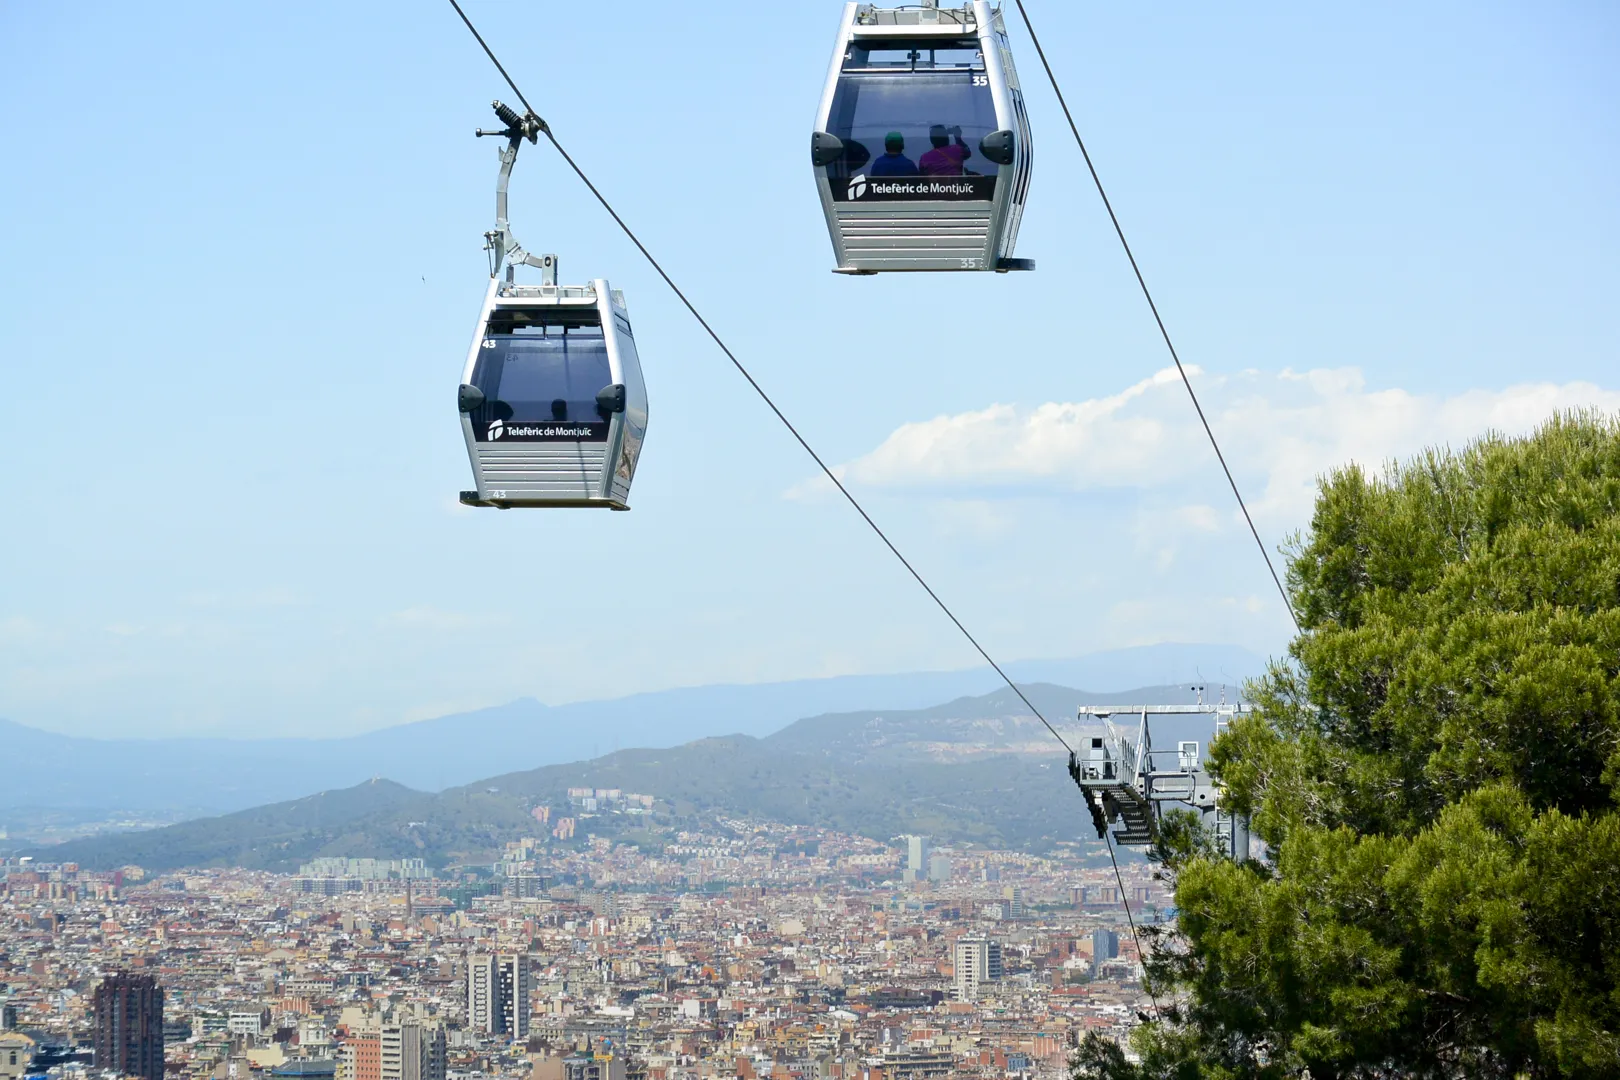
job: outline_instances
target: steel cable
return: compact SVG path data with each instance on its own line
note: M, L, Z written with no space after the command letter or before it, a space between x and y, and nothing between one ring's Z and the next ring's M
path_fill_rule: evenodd
M1027 12L1023 0L1014 0L1062 110L1159 330L1239 506L1279 593L1298 632L1303 630L1286 589L1267 550L1176 349L1109 198Z
M1146 954L1130 910L1128 897L1126 893L1116 855L1112 835L1105 833L1105 840L1119 891L1121 903L1126 915L1132 938L1136 945L1139 961L1143 969L1143 988L1148 993L1156 1016L1162 1016L1156 996L1153 992L1146 968ZM1098 959L1093 956L1094 970Z
M730 349L606 198L562 145L548 125L541 123L541 129L564 160L681 302L755 392L810 457L856 512L978 653L994 670L1027 708L1038 718L1047 729L1071 755L1075 752L1064 738L978 641L920 573L904 555L782 411L760 384ZM1105 840L1121 900L1139 957L1144 966L1144 988L1153 1004L1155 1014L1159 1013L1159 1005L1146 976L1145 965L1146 955L1130 909L1111 835ZM451 4L529 114L535 115L526 98L462 9L457 0L450 0ZM1227 475L1241 506L1242 499L1228 469ZM1205 419L1205 429L1214 445L1214 435ZM1193 394L1194 404L1203 420L1202 410ZM1160 326L1169 346L1169 338L1161 319ZM1193 393L1190 381L1186 381L1189 394ZM1220 451L1217 443L1214 447L1219 458ZM1180 360L1176 358L1177 368L1181 370ZM1286 605L1289 600L1284 591L1283 596ZM1225 466L1224 456L1220 458L1224 470ZM1186 373L1182 371L1183 381L1187 380ZM1120 231L1120 240L1124 243L1124 236ZM1171 345L1171 355L1175 358L1174 349ZM1255 528L1250 518L1251 532ZM1143 289L1146 294L1146 284L1142 282ZM1245 505L1244 512L1247 519L1248 513ZM1147 298L1152 306L1151 294ZM1281 581L1276 580L1280 591ZM1135 261L1132 255L1132 264L1134 269ZM1157 320L1158 315L1155 307L1154 313ZM1258 532L1254 536L1259 543ZM1272 569L1274 580L1277 573ZM1101 184L1098 180L1098 186L1101 193ZM1140 271L1137 278L1141 282ZM1097 175L1093 169L1094 180ZM1025 21L1029 26L1026 14ZM1021 0L1019 6L1022 13ZM1130 254L1127 244L1126 251ZM1118 230L1117 218L1115 224ZM1291 604L1289 609L1292 616Z
M977 652L1057 740L1072 754L1073 748L987 651L899 549L741 362L558 140L548 125L542 121L540 128L565 161L761 399L870 528ZM449 1L529 113L535 115L532 107L456 0Z

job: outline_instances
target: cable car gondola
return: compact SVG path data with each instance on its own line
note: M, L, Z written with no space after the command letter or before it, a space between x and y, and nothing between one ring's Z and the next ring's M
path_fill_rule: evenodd
M865 274L889 271L1033 270L1034 261L1012 256L1030 180L1032 149L1028 120L1002 16L982 0L942 9L936 0L925 0L918 6L889 9L848 2L812 138L812 159L840 273Z
M458 405L477 490L460 493L463 504L486 507L601 507L628 511L628 495L647 425L647 397L624 297L601 279L584 286L558 286L556 257L528 255L514 240L506 219L507 185L521 139L534 141L542 122L496 103L496 112L509 127L495 134L507 136L497 193L497 224L486 236L491 254L491 277L458 392ZM540 285L517 284L512 271L518 263L541 269Z

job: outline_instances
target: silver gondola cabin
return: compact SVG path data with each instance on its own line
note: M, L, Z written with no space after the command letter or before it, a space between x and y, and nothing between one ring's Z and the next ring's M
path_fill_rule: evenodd
M507 140L497 192L497 226L489 235L493 271L457 394L462 426L477 488L460 494L463 504L490 507L600 507L627 511L629 491L647 426L647 398L632 329L622 295L600 279L583 286L558 286L556 257L530 255L517 245L506 222L506 187L519 142L540 130L538 117L521 117L497 103L497 113L508 123ZM515 284L512 267L520 263L541 269L540 285Z
M926 0L919 6L889 9L848 2L812 138L812 159L840 273L1033 269L1033 260L1011 257L1030 182L1032 148L1028 119L1001 14L983 0L948 9Z

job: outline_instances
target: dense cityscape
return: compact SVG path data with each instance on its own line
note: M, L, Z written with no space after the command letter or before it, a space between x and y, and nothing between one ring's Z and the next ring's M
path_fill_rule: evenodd
M1088 862L1079 846L1041 857L1011 851L934 847L926 836L903 836L884 842L823 830L717 818L704 832L682 832L654 854L582 831L597 804L636 807L642 797L604 790L575 797L581 818L536 814L539 836L508 844L498 860L434 871L417 859L318 858L292 875L217 869L151 875L136 865L103 872L18 858L0 863L0 1078L118 1075L226 1080L442 1080L491 1076L545 1080L944 1080L949 1077L1056 1076L1086 1030L1122 1034L1145 1005L1139 961L1112 867ZM1122 868L1132 914L1156 920L1162 900L1145 866Z
M348 3L0 4L0 100L6 107L0 349L18 373L0 409L7 519L0 554L0 1080L1620 1080L1620 306L1620 4L1093 5L991 0L576 5Z

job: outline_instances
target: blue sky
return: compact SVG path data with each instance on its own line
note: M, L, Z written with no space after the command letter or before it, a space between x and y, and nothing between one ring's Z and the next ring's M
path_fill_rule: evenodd
M551 703L680 685L973 665L975 656L853 516L815 483L812 467L551 151L526 147L513 186L513 227L528 247L560 254L564 279L608 278L627 293L649 382L652 423L629 514L466 511L454 502L469 478L452 399L486 274L480 234L490 225L496 146L469 134L507 92L446 3L0 5L0 115L6 135L0 213L0 458L7 510L0 542L0 716L82 734L343 734L532 694ZM840 9L838 2L586 5L471 2L468 8L538 109L737 351L998 658L1057 656L1162 640L1228 641L1276 654L1289 627L1168 363L1020 25L1012 28L1038 140L1034 184L1018 252L1040 264L1029 275L834 276L805 146ZM1496 427L1520 431L1560 406L1620 407L1614 298L1620 291L1620 10L1609 4L1085 5L1029 0L1094 156L1272 546L1307 521L1311 477L1348 457L1372 462Z

